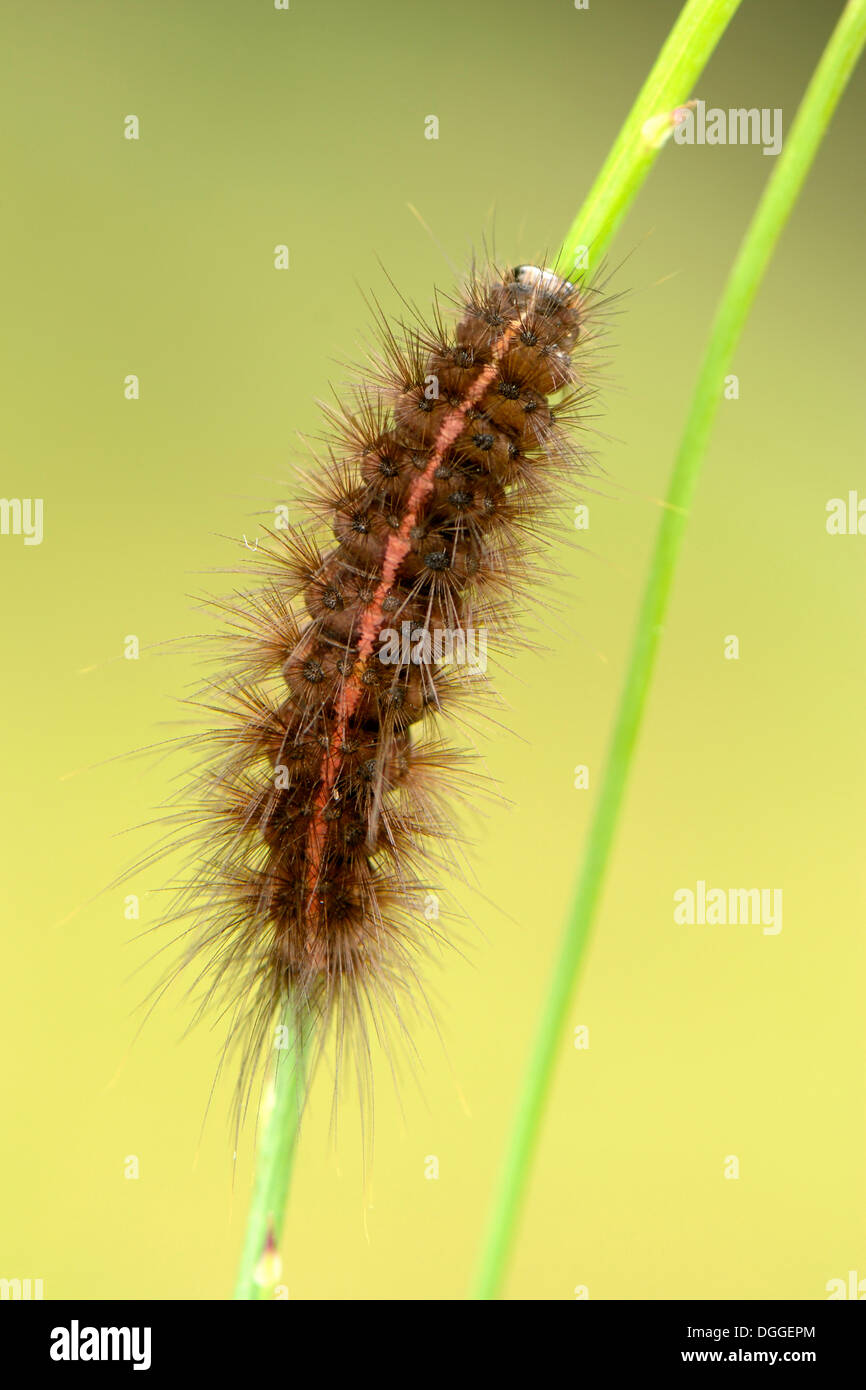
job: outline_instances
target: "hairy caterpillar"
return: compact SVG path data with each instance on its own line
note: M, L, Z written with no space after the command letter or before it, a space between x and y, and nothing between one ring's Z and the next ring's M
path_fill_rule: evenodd
M241 1047L241 1091L245 1091L286 1005L321 1039L334 1019L340 1041L348 1024L379 1024L382 1008L398 1015L420 951L437 928L423 913L430 864L454 830L455 779L465 756L437 733L437 717L477 683L479 672L437 662L430 638L509 629L556 485L587 467L573 434L591 393L583 377L583 355L593 339L592 290L533 266L472 277L460 301L454 330L437 304L432 324L380 322L381 346L357 382L350 403L330 409L327 459L319 460L309 501L313 527L275 533L260 566L260 587L221 604L233 648L219 680L202 700L211 726L204 736L207 765L192 787L193 815L202 843L174 917L187 919L188 961L201 965L206 986L200 1008L216 1005L230 1020L230 1038ZM323 523L333 532L328 544L319 539Z

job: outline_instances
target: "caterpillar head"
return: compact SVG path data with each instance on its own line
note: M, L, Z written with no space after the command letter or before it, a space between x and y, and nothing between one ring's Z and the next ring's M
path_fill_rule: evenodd
M570 282L558 276L552 271L534 266L522 265L514 268L512 273L516 283L528 292L539 291L557 300L566 301L574 296L576 287Z

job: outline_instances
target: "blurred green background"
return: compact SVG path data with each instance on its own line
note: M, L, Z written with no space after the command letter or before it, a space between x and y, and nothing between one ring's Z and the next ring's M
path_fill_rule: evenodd
M227 1080L201 1128L222 1034L202 1028L181 1041L190 1010L177 994L157 1009L133 1045L140 1001L158 975L150 941L129 941L159 917L159 894L143 896L140 924L124 920L124 896L159 888L159 873L138 875L95 897L148 841L117 834L150 817L171 786L167 763L118 757L165 736L198 669L173 640L203 627L189 596L227 583L206 572L237 563L236 543L278 501L293 499L301 441L369 328L368 291L394 309L399 291L423 306L491 242L506 263L538 259L563 236L679 8L675 0L475 2L260 3L9 4L5 201L4 496L44 498L43 545L0 536L4 613L3 1045L0 1276L43 1277L47 1298L224 1298L231 1290L250 1184L250 1131L233 1168ZM589 1027L588 1051L566 1037L506 1295L521 1298L715 1298L825 1298L827 1280L866 1273L864 1237L863 877L864 537L826 534L826 501L866 486L863 464L862 74L848 92L760 295L735 363L741 396L723 404L690 527L639 753L573 1025ZM600 454L605 473L585 537L569 529L580 486L563 501L556 626L543 655L521 654L498 681L511 711L481 745L508 801L472 827L479 894L465 897L478 930L430 971L447 1056L431 1027L417 1035L423 1066L396 1094L386 1060L377 1058L374 1158L365 1182L354 1097L345 1096L336 1140L329 1132L330 1085L323 1075L306 1122L282 1251L291 1298L460 1298L466 1292L523 1065L584 840L652 539L711 312L772 161L757 148L669 145L611 253L620 312L613 321ZM694 95L718 107L783 107L786 128L841 5L746 0ZM784 889L784 930L674 926L673 892L696 884ZM273 269L273 247L289 245L290 270ZM122 659L128 633L141 640L141 660ZM575 765L590 766L590 790L573 788ZM140 400L123 398L129 373L140 376ZM727 635L739 636L740 660L723 659ZM140 118L140 140L123 138L128 114ZM439 141L423 138L428 114L440 118ZM739 1157L740 1179L724 1178L726 1156ZM139 1157L140 1178L124 1178L126 1156Z

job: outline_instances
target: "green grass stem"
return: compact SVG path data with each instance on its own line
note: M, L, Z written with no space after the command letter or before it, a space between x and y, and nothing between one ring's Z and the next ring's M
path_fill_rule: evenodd
M260 1119L261 1134L257 1151L254 1184L234 1298L238 1300L264 1300L273 1298L273 1286L267 1278L262 1279L262 1259L270 1237L277 1246L281 1236L295 1156L306 1087L306 1058L309 1047L305 1021L298 1019L293 1008L286 1008L281 1025L287 1030L288 1047L276 1049L272 1089L268 1090Z
M635 198L663 144L665 133L672 132L672 112L686 103L717 44L742 0L688 0L663 46L567 236L562 245L556 262L561 274L580 275L583 248L587 248L591 265L598 265Z
M716 314L673 471L645 589L599 795L570 912L525 1077L483 1248L473 1295L483 1300L498 1296L513 1243L567 1019L611 851L671 593L675 569L704 453L722 394L724 376L764 274L834 112L866 41L866 0L849 0L818 64L735 261ZM569 238L587 239L586 226L613 227L621 214L619 198L613 196L614 215L591 209L579 217Z

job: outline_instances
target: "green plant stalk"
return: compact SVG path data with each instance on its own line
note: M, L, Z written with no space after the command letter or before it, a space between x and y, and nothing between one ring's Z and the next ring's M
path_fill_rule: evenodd
M556 261L560 274L571 276L580 275L580 263L575 261L575 253L586 247L594 264L598 263L635 198L660 149L665 128L669 134L673 125L665 118L689 99L693 87L742 0L687 0L634 103L607 158L562 245Z
M643 182L661 147L661 141L648 139L643 129L647 121L664 116L686 99L741 0L688 0L667 40L569 234L558 258L567 274L574 265L574 246L589 246L594 257L600 257ZM267 1296L253 1277L271 1231L278 1242L283 1221L297 1139L296 1131L300 1113L293 1068L281 1064L276 1073L274 1106L265 1120L256 1159L254 1186L235 1299L257 1299Z
M289 1006L284 1012L282 1024L288 1030L289 1048L277 1050L271 1091L267 1093L262 1119L262 1133L257 1153L255 1177L239 1271L234 1296L236 1300L265 1300L273 1297L273 1289L266 1280L259 1280L260 1263L270 1240L277 1246L281 1236L306 1090L306 1055L309 1043L305 1018L299 1019Z
M810 82L785 145L743 241L716 314L676 461L645 589L599 797L572 906L527 1071L482 1254L473 1296L483 1299L497 1297L515 1234L561 1039L602 886L665 619L675 568L703 457L722 392L723 379L757 291L838 102L866 42L866 0L849 0Z

